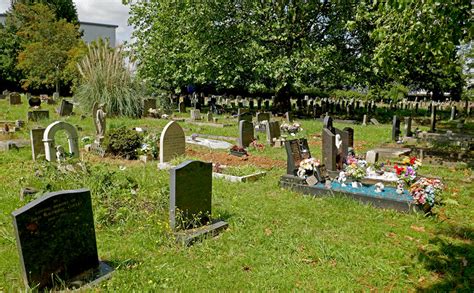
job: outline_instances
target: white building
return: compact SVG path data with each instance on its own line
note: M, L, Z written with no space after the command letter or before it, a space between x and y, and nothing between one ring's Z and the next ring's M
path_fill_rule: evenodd
M104 39L108 39L111 46L115 48L116 42L116 29L118 25L107 24L87 22L83 22L79 21L80 29L83 33L83 40L87 43L89 43L100 38ZM0 13L0 24L4 24L6 20L6 14Z

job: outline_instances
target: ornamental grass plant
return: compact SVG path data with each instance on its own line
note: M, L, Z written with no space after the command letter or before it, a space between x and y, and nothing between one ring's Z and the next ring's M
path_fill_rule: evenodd
M133 77L130 68L126 65L124 52L122 47L113 48L109 47L108 42L88 46L88 54L78 64L78 68L80 75L80 80L74 94L75 99L80 103L85 112L90 111L96 102L105 104L108 116L117 116L140 117L143 111L142 96L142 88Z

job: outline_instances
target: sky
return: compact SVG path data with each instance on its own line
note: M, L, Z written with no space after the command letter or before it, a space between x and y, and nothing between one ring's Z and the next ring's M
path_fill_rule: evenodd
M78 12L79 20L86 22L93 22L118 25L119 26L116 31L116 38L118 43L122 43L125 41L130 41L130 36L133 29L127 25L127 23L129 8L122 4L121 0L74 0ZM0 0L0 13L4 13L10 6L10 0Z

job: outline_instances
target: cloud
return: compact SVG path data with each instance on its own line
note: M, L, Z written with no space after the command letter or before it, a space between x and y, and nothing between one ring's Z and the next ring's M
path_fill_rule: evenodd
M129 7L122 4L121 0L74 0L78 12L79 20L86 22L92 22L117 25L119 26L116 31L116 38L118 43L122 43L125 41L130 41L130 37L132 29L127 23L129 12ZM10 0L0 0L0 13L5 12L10 6Z

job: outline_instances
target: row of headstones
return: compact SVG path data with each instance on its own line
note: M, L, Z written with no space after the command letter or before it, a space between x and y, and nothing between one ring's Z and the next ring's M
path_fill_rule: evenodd
M114 269L104 262L99 261L94 223L91 195L89 190L85 189L48 193L12 213L13 221L23 280L27 288L39 290L48 289L75 283L82 285L107 278ZM228 226L227 222L212 219L212 164L198 161L188 161L170 170L170 206L169 210L170 226L175 233L176 240L186 245L190 244L206 234L215 234Z
M400 139L401 132L400 125L400 119L395 115L392 120L392 141L399 141ZM437 110L437 106L435 105L431 107L430 128L430 132L434 133L436 130ZM404 136L407 137L411 137L413 133L411 132L412 118L410 117L404 117ZM454 110L451 115L451 120L454 120L454 117L456 113Z

